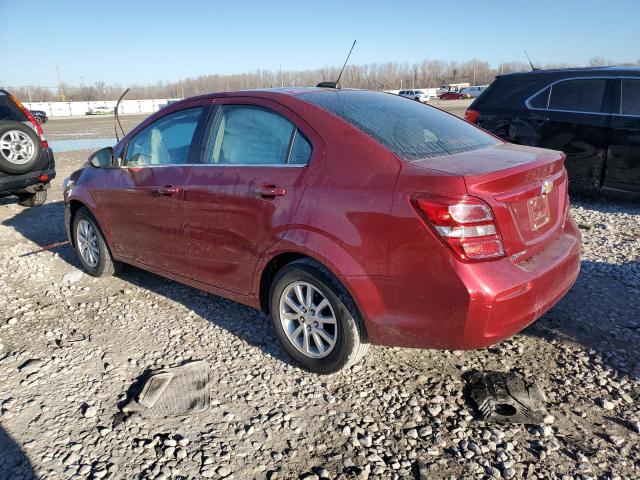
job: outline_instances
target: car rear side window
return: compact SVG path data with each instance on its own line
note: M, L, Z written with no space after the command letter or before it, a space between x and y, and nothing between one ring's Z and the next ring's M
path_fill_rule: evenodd
M177 165L190 163L189 154L195 131L203 111L203 107L195 107L171 113L164 116L152 123L130 140L127 148L124 165L131 166Z
M620 113L624 115L629 115L640 116L640 79L622 79L621 100L621 104Z
M498 140L472 125L449 114L432 107L391 94L366 91L336 91L303 93L299 97L345 120L372 137L401 158L410 161L436 156L472 150L498 144Z
M543 90L530 98L528 102L530 107L536 109L546 109L548 105L550 89L549 87Z
M298 133L296 126L283 116L269 109L258 106L242 105L222 105L218 112L210 136L206 156L208 164L260 165L281 165L289 163L304 164L308 162L311 152L310 145L303 135Z
M548 105L548 109L553 110L558 110L589 113L601 113L605 111L604 106L604 102L607 79L576 79L561 81L552 85Z
M312 147L310 143L302 133L298 131L295 132L293 143L289 159L289 163L299 165L305 165L309 162L312 152Z

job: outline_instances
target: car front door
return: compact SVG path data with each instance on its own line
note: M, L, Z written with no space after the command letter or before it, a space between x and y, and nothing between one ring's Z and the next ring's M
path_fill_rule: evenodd
M265 251L284 236L300 201L306 184L321 162L323 149L320 137L294 113L278 103L263 98L227 98L215 100L215 110L206 129L208 140L203 152L202 165L193 168L184 192L185 236L191 262L192 279L240 294L249 294L257 262Z
M188 108L172 112L156 120L130 139L125 150L121 168L109 170L110 179L102 184L109 185L97 192L98 200L105 210L113 248L122 259L179 274L184 273L184 254L182 233L183 211L183 188L191 170L191 165L197 156L198 126L204 117L205 107L201 105L193 105Z
M640 78L622 78L618 84L618 94L619 103L615 104L614 113L611 118L611 132L604 186L609 188L640 191Z

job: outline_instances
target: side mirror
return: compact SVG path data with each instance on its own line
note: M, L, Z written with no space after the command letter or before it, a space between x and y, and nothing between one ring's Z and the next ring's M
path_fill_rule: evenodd
M92 166L98 168L112 168L114 161L114 153L112 147L105 147L95 152L89 157L89 161Z

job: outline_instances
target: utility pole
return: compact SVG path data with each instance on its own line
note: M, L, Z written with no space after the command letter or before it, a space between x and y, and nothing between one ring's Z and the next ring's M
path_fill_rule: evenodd
M29 98L29 102L32 102L32 97L31 93L30 86L27 86L27 89Z
M476 86L476 60L474 57L473 62L473 83L472 85Z
M58 88L60 97L62 102L66 101L65 99L62 82L61 79L60 70L58 65L56 62L56 69L58 84Z

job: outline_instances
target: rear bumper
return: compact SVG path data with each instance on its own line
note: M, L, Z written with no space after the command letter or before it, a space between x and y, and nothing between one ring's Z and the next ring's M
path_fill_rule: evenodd
M39 190L47 189L51 180L56 177L54 158L51 149L47 148L42 150L40 159L38 163L38 168L31 172L20 175L0 174L0 195L6 195L20 193L32 193ZM40 178L46 175L46 179Z
M514 335L542 316L566 294L574 283L579 273L581 236L573 220L569 218L562 233L540 253L528 261L518 264L507 258L498 261L469 264L453 261L443 261L435 255L429 265L407 265L406 273L399 277L344 277L344 281L351 291L364 317L370 341L375 344L405 347L451 349L465 349L482 348Z

